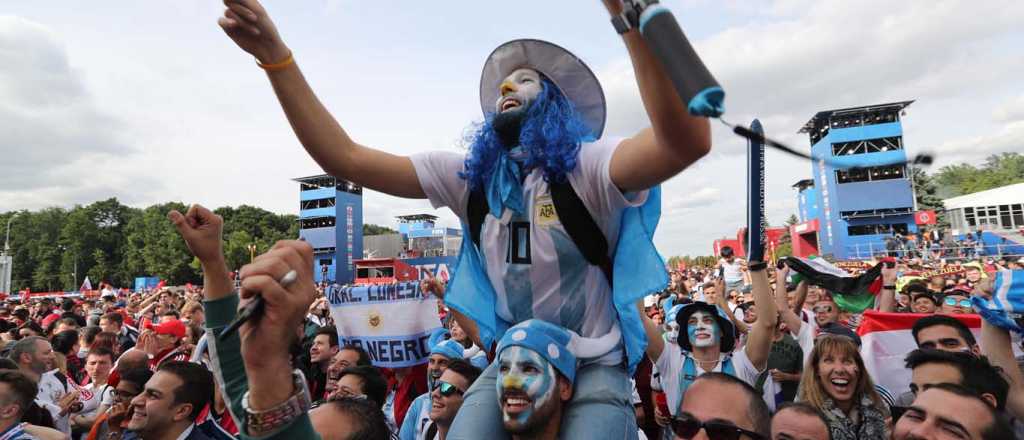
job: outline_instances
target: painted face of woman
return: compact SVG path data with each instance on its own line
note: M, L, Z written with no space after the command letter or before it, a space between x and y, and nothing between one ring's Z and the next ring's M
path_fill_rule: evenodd
M511 434L530 432L536 427L543 425L559 403L556 391L558 387L558 377L555 369L546 359L534 351L518 346L513 346L502 351L498 358L499 370L496 386L505 429Z
M689 318L687 325L687 331L688 339L691 345L696 348L712 347L720 343L721 331L714 316L704 311L699 311L692 314Z

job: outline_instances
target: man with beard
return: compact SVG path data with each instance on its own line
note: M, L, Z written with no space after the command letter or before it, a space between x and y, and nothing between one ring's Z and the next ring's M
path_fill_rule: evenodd
M127 431L121 439L162 440L213 440L196 427L194 422L205 406L213 401L214 386L212 374L202 365L179 361L171 361L161 365L157 371L146 383L143 391L131 400L132 414L128 422Z
M49 411L53 419L55 428L68 435L71 431L69 418L72 412L81 409L82 405L79 401L79 391L68 384L68 379L62 375L59 371L54 369L55 355L50 342L39 336L30 336L20 340L13 345L10 352L10 358L18 364L20 370L38 383L38 391L35 401L41 407Z
M352 139L317 99L266 11L256 0L230 0L219 24L238 46L254 56L265 71L300 142L327 173L377 191L406 198L428 198L435 208L448 207L457 215L468 233L446 301L473 343L488 350L511 325L530 319L542 319L591 338L617 333L622 339L598 360L580 368L580 376L599 378L593 387L578 387L575 404L568 405L570 438L625 437L636 433L630 394L629 372L643 357L643 330L632 304L646 293L663 289L669 278L650 240L657 217L653 209L661 196L656 187L710 152L710 127L706 119L690 116L664 70L636 28L621 29L651 126L630 138L602 138L606 113L604 96L597 78L577 56L552 43L529 39L511 41L498 47L485 62L479 90L485 119L468 138L469 153L436 152L404 157L363 146ZM482 404L496 401L493 387L498 368L491 365L467 394L467 403L452 429L453 438L505 438L497 411ZM585 258L564 220L589 214L594 244L601 237L606 251L587 252L598 259ZM618 19L625 8L620 0L604 0L610 15ZM615 254L648 270L629 271ZM614 292L610 280L613 271L617 284L631 289ZM605 404L613 404L622 411L606 412ZM631 238L618 247L620 234ZM557 198L580 208L572 210Z
M577 367L577 357L567 348L573 339L571 334L563 329L540 320L529 320L512 327L499 342L496 362L499 372L496 387L504 427L514 440L552 440L558 438L565 406L572 396Z
M425 436L431 420L430 416L432 405L433 392L429 392L417 397L410 406L402 425L399 438L403 440L420 440L429 439ZM432 346L428 360L427 372L428 390L434 390L436 383L447 368L451 361L463 359L463 346L454 340L436 337L432 339L442 339Z

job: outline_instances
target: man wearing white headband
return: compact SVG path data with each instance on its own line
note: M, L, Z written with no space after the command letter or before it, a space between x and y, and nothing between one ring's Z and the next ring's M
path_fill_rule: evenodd
M297 57L285 44L265 10L256 0L226 0L228 9L219 22L227 34L264 69L301 144L326 172L373 190L401 197L428 198L435 207L448 207L460 218L467 236L445 300L464 330L478 346L488 349L513 325L533 318L549 322L591 339L616 334L620 340L605 353L580 367L575 392L564 413L561 438L631 438L637 434L631 401L630 373L643 356L646 339L634 302L667 286L669 277L651 241L660 212L659 185L710 152L710 128L706 119L690 116L660 64L635 28L617 26L633 63L637 83L651 126L628 138L601 137L606 119L605 98L597 78L577 56L552 43L528 39L511 41L498 47L486 60L480 81L480 101L485 117L468 139L469 153L435 152L404 157L371 148L354 141L318 100L296 64ZM505 438L495 394L498 371L493 363L467 393L464 405L447 436L458 439ZM618 18L623 9L622 0L604 0L611 17ZM582 224L591 231L590 240L581 240L577 226ZM600 242L597 253L588 246Z

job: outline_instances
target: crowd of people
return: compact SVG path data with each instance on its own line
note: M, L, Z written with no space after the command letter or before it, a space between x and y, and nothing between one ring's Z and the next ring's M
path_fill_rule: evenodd
M219 218L198 206L187 215L170 214L205 269L205 285L131 293L106 289L100 298L7 299L0 309L0 334L5 342L0 380L0 433L8 438L138 439L319 438L332 439L445 439L470 390L490 363L499 366L498 375L487 384L505 431L513 438L558 438L569 401L579 392L577 370L584 357L579 347L594 343L546 321L531 319L510 328L491 351L481 350L450 312L438 316L443 328L432 336L426 365L399 369L378 369L360 346L340 343L336 328L327 317L322 289L307 281L307 294L281 298L295 301L287 316L264 316L280 333L265 332L253 346L252 335L215 337L233 318L240 298L219 254ZM666 290L643 300L646 354L625 390L596 388L598 392L626 393L640 439L697 438L701 429L709 439L809 439L1024 438L1024 379L1009 332L983 322L979 338L955 315L973 312L965 297L990 295L994 270L1019 270L1021 260L925 262L907 257L882 270L882 285L874 310L914 314L913 336L918 348L906 354L905 365L913 377L908 389L886 389L876 384L866 367L857 333L858 313L841 309L827 290L797 279L784 262L774 266L738 259L726 248L717 266L673 271ZM304 262L310 257L302 242L283 243L242 270L242 289L262 271L279 270L286 260ZM231 416L253 412L259 395L271 402L297 399L308 403L273 407L266 433L251 419ZM439 279L424 280L423 290L443 299L447 288ZM292 423L274 427L273 418L288 416Z

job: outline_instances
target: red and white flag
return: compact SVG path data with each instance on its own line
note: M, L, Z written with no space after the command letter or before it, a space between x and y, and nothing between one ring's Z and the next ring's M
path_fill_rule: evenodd
M900 313L889 313L873 311L865 311L857 331L862 340L861 354L868 372L875 382L888 390L896 397L908 390L911 382L911 371L905 368L905 359L908 353L918 348L912 333L913 324L919 319L930 315L924 314ZM980 340L981 318L976 314L954 314L950 316L963 322L975 335L976 340Z
M915 223L918 225L933 225L937 223L937 218L934 210L923 210L915 212Z
M82 284L79 289L79 291L90 291L92 290L92 286L88 276L84 279L84 280Z

